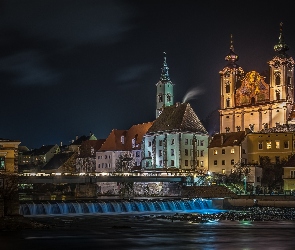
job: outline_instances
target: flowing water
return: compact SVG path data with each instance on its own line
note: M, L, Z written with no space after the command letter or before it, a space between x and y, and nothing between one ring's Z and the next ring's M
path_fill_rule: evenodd
M86 214L98 214L119 213L117 214L125 213L142 212L140 213L149 212L151 213L156 212L184 212L207 211L214 210L212 204L212 200L196 198L194 199L181 199L177 200L159 199L154 199L140 200L136 199L132 200L99 200L87 202L88 201L68 201L62 202L58 201L36 202L27 202L20 205L19 213L24 216L31 215L49 215Z

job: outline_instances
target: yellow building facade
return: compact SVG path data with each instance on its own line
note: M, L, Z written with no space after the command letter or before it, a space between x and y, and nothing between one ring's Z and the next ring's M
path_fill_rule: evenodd
M17 172L18 170L18 147L21 142L19 141L3 139L0 139L0 172L12 172L10 173Z

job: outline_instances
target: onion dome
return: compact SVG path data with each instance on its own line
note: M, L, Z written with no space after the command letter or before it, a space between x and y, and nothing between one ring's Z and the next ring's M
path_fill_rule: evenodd
M231 40L230 51L229 53L225 58L226 61L229 61L229 63L234 64L235 64L236 61L238 61L239 57L234 51L233 41L232 38L232 33L231 36Z
M283 24L281 21L280 26L280 28L279 43L274 46L274 50L280 55L282 56L286 56L286 51L290 49L289 48L287 44L285 43L283 33Z

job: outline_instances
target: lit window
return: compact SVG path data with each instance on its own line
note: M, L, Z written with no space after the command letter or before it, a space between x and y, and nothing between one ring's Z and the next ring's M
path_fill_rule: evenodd
M275 141L275 147L276 149L280 149L280 141Z
M267 141L266 143L266 147L267 149L271 149L271 141Z
M222 169L222 174L225 174L225 169Z
M217 153L217 150L214 150L213 153L215 155L217 155L218 151Z
M0 170L4 170L5 168L5 157L0 157Z
M234 148L231 149L231 154L234 154L235 152Z
M201 167L204 167L204 163L205 162L201 161L200 162Z

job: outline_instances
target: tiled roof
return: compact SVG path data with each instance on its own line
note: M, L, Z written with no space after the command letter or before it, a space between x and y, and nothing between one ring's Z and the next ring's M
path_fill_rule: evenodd
M125 150L133 150L140 149L142 140L143 137L151 126L152 126L153 122L149 122L147 123L146 123L134 125L128 130L125 145ZM135 143L136 145L133 149L132 146L132 139L136 138L136 141Z
M164 108L162 113L156 120L148 131L148 133L152 133L162 131L177 131L186 132L186 131L199 133L208 134L208 133L189 103L179 103L175 105L169 106Z
M218 147L222 147L231 146L240 145L246 135L245 131L242 131L238 132L233 132L227 133L215 134L209 144L208 148Z
M146 134L147 130L151 127L153 122L147 122L149 123L137 124L139 125L134 125L128 130L119 130L113 129L108 137L101 147L99 151L128 151L138 149L140 149L143 136ZM133 139L136 138L136 147L132 149L132 139ZM121 136L124 136L124 145L121 141Z
M281 132L294 132L295 130L295 124L281 124L283 125L278 125L275 127L264 129L263 129L257 132L260 133L264 133Z
M55 154L49 161L42 169L43 170L50 170L57 169L63 165L74 153L72 151L71 153L67 153Z
M33 150L34 155L44 155L52 149L55 145L47 145L43 146L38 149Z
M83 141L80 148L80 157L90 157L91 155L91 148L93 148L95 152L99 150L105 141L105 139L97 139L95 140L91 140Z
M88 140L90 136L86 136L85 135L81 136L71 143L71 145L81 145L83 141L84 141Z

